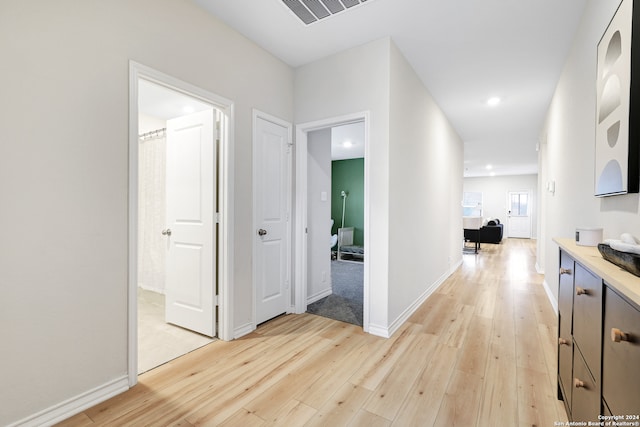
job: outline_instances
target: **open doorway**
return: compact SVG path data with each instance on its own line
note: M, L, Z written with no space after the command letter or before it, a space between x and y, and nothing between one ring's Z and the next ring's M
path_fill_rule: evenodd
M223 220L228 212L228 131L231 103L207 92L136 63L131 63L130 124L129 336L129 385L137 383L137 375L213 341L227 314L225 307L229 259L228 222ZM221 328L220 336L227 337L226 329Z
M203 253L215 253L215 232L213 228L213 213L215 209L216 177L216 140L214 133L219 114L212 105L148 80L140 79L138 86L138 124L139 134L138 169L138 374L145 372L213 341L213 322L203 319L204 328L189 321L190 313L183 314L178 311L185 303L197 310L209 310L213 316L213 297L215 290L199 280L202 271L210 284L214 283L214 258L209 259L210 265L200 265L200 261L192 258L201 258ZM211 171L198 174L185 174L184 165L176 162L177 155L185 157L180 162L190 162ZM199 185L208 185L206 192L211 193L211 198L202 199L199 194L186 196L185 188L192 189ZM177 236L178 230L194 220L198 222L191 230L184 230L182 234L199 233L208 235L195 237ZM185 212L193 202L199 204L209 205L210 212L197 211ZM195 158L205 152L207 159ZM187 151L181 148L186 145L194 145ZM211 223L206 225L206 216L211 217ZM196 275L197 280L189 280Z
M363 114L299 126L297 136L298 193L297 202L300 224L304 224L305 239L299 242L302 251L297 256L297 265L300 269L299 283L304 283L303 289L297 288L297 295L304 294L303 307L305 311L362 326L367 331L368 322L367 225L368 218L367 171L367 115Z

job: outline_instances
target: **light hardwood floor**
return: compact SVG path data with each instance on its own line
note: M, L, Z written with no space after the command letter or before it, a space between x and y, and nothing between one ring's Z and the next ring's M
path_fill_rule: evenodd
M563 406L556 398L556 317L542 287L542 276L535 272L535 241L510 239L499 245L484 244L479 254L463 254L463 264L389 340L365 334L359 327L308 314L286 316L273 320L246 337L230 342L215 342L140 376L138 384L130 390L69 419L61 426L118 425L197 426L201 425L252 426L553 426L555 421L568 421Z

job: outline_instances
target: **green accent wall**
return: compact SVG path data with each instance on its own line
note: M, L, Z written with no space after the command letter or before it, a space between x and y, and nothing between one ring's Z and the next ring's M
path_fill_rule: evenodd
M341 191L347 192L348 196L346 200L345 215L345 227L354 227L354 245L364 246L364 240L363 236L364 226L364 158L332 161L332 174L331 179L332 183L331 196L331 216L334 220L334 226L332 229L332 234L337 234L337 229L341 226L342 214L342 202Z

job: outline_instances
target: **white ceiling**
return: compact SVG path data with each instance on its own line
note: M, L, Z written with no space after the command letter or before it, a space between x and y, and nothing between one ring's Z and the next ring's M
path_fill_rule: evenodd
M341 160L357 158L361 158L365 156L364 143L364 134L365 136L364 122L357 122L331 128L331 154L332 160Z
M334 53L389 35L411 64L464 141L465 151L465 176L472 176L537 173L537 145L542 124L571 42L584 8L586 0L400 0L375 0L306 26L279 0L192 0L291 66L298 67ZM496 107L486 106L486 100L494 96L500 97L503 101Z
M213 108L209 104L202 102L192 97L146 80L140 79L138 86L138 112L144 114L166 120Z

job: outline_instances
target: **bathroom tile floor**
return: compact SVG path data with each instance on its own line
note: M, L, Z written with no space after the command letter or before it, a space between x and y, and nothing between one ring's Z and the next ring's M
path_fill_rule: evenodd
M140 374L156 367L214 341L210 338L164 322L165 296L159 293L138 288L138 373Z

